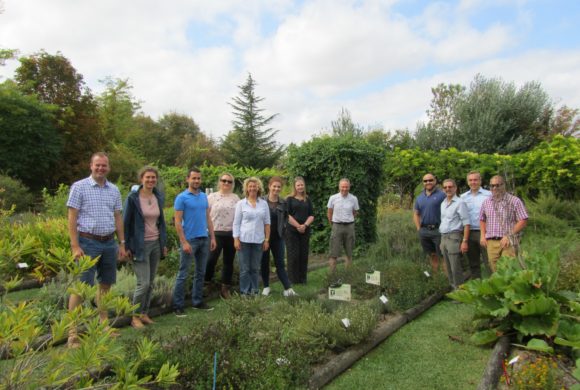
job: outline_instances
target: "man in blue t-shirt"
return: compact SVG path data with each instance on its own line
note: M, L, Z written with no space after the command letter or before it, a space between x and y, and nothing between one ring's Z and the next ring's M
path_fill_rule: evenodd
M189 274L192 260L195 259L195 268L192 286L192 304L195 309L210 310L214 309L203 302L203 287L206 264L210 250L215 250L216 244L212 221L210 217L207 197L205 193L201 191L201 173L199 169L191 168L187 177L188 188L177 196L174 203L175 213L175 226L181 244L180 253L180 265L173 292L173 306L175 315L179 317L185 316L184 309L184 294L185 282Z
M413 219L414 223L419 234L420 242L425 253L429 256L433 272L439 271L440 245L440 238L439 227L441 220L441 216L440 205L446 197L445 193L437 187L437 179L433 174L427 173L423 178L423 183L424 189L415 201Z

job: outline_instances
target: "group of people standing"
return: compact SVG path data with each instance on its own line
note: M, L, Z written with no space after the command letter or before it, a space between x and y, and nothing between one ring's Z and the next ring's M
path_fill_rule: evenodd
M174 221L180 244L180 262L173 293L173 309L177 316L185 316L185 283L190 273L191 263L195 262L192 291L192 306L197 309L212 310L203 300L204 282L213 280L218 259L222 256L221 297L230 298L235 255L238 254L240 274L240 294L250 296L259 294L259 275L263 284L262 295L270 295L270 254L274 259L277 276L284 288L283 296L297 295L291 285L307 283L309 240L314 216L312 202L307 193L305 180L300 177L294 179L291 195L284 199L279 195L285 183L281 177L271 177L266 195L261 180L253 176L243 181L243 200L234 193L235 179L230 173L220 174L217 191L207 195L201 189L202 175L199 169L191 168L187 175L187 188L175 198ZM140 185L127 196L123 212L121 195L117 187L106 179L110 169L108 155L96 152L90 159L91 176L72 184L68 200L68 230L74 258L86 255L99 260L81 275L81 281L90 285L98 282L97 300L101 322L107 321L107 311L100 306L100 297L108 292L116 280L117 259L131 259L137 280L133 301L138 306L132 318L132 327L139 328L154 322L148 315L156 272L160 259L167 255L167 230L163 210L164 198L157 189L158 171L152 167L144 167L139 173ZM466 175L470 190L458 198L456 181L445 179L440 190L435 175L428 173L422 178L424 189L415 202L413 219L424 251L429 255L433 271L438 273L442 256L451 286L456 287L463 283L462 256L467 253L472 278L481 277L481 264L495 272L498 259L502 256L516 257L521 231L525 228L528 215L523 202L506 191L504 178L496 175L490 179L491 192L481 188L481 175L474 171ZM330 196L327 206L327 218L331 227L329 267L333 273L342 250L346 253L345 267L351 264L355 238L355 221L359 208L358 198L350 193L350 180L344 178L339 181L339 193ZM80 346L76 328L71 327L67 344L72 347ZM69 299L69 310L75 310L82 302L82 298L73 292ZM287 253L288 273L283 259ZM111 335L115 335L115 330L107 328ZM120 245L114 240L115 232Z
M498 259L503 256L515 258L518 252L521 234L527 223L528 215L523 202L517 197L506 192L505 179L497 174L490 179L490 191L482 188L481 173L472 170L466 177L470 190L458 197L457 192L457 185L454 179L444 179L441 190L438 186L437 179L432 173L425 174L422 179L424 189L415 201L413 219L424 251L429 257L433 272L440 272L440 257L444 259L443 267L447 274L451 287L456 288L464 282L464 274L461 263L463 255L467 255L471 278L480 278L482 264L488 273L496 271Z

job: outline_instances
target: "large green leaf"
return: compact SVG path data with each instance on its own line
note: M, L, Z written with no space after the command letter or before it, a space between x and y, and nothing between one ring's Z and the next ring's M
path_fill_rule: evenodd
M493 342L498 339L500 335L493 329L489 329L489 330L480 331L474 334L470 337L470 339L474 344L479 345L484 345Z
M472 294L462 289L458 289L454 291L447 294L447 298L448 297L457 301L465 303L471 303L475 300Z
M528 300L520 306L515 305L511 305L510 309L519 314L523 316L527 316L540 315L556 311L559 309L557 302L552 298L547 297L543 295L541 295Z
M558 332L558 336L571 341L576 342L580 342L580 323L566 319L562 319L559 323Z
M558 328L559 312L554 312L548 314L514 318L513 322L514 328L524 335L539 335L554 336Z
M548 345L546 341L541 339L533 338L532 339L528 341L527 345L523 346L524 345L514 344L514 345L530 350L538 351L552 354L554 351L554 349Z
M559 345L567 346L580 349L580 341L572 341L568 340L558 337L557 336L554 340L555 343Z

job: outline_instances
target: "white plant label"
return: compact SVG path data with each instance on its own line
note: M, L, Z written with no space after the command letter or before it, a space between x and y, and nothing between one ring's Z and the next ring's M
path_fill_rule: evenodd
M366 283L380 286L380 273L379 271L375 271L371 273L366 273Z
M430 277L430 275L428 271L424 271L424 273L426 277Z
M28 268L29 268L28 264L23 262L21 263L17 263L17 268L21 269Z
M328 293L329 295L329 299L333 300L350 301L351 299L351 285L349 284L344 284L339 287L334 288L330 287L329 288Z
M347 328L350 326L350 320L348 318L344 318L343 317L342 322L346 329Z
M519 360L520 356L518 354L517 356L511 359L508 363L508 365L510 365L514 364Z
M381 295L379 299L380 299L380 300L383 304L387 304L388 303L388 299L385 295Z

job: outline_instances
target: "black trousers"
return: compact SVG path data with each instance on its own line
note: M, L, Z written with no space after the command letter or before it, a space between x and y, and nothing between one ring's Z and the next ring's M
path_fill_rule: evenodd
M292 283L305 284L307 283L308 264L310 229L309 229L303 234L300 233L291 229L287 229L286 234L287 257L288 273L289 278Z
M233 265L235 254L234 240L233 237L232 232L219 232L215 231L216 245L216 249L210 252L206 268L205 277L205 281L210 281L214 278L216 264L223 250L222 284L228 285L232 285Z

